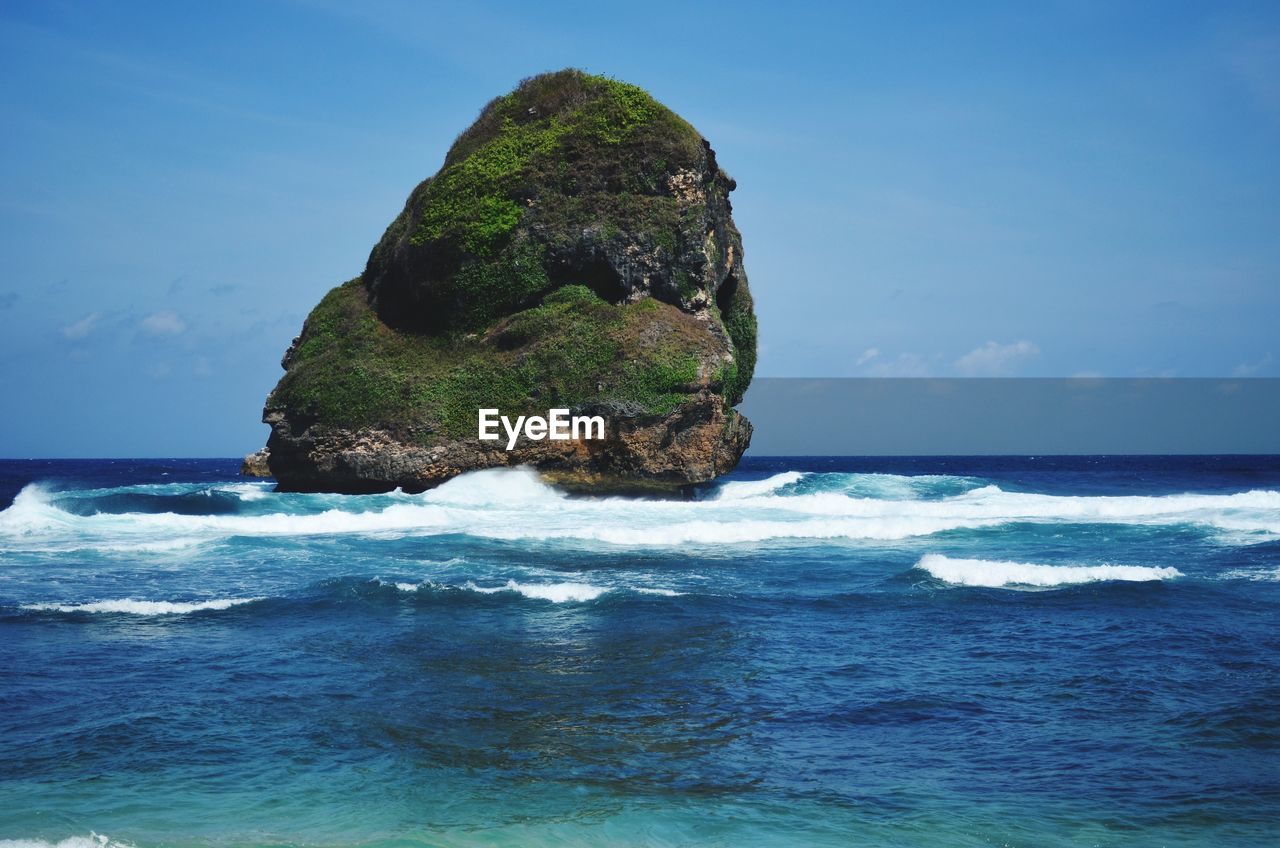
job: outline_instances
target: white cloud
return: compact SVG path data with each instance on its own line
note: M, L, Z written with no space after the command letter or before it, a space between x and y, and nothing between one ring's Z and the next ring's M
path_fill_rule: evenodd
M894 359L872 362L866 370L868 376L885 378L898 377L908 377L913 378L933 376L934 372L929 359L914 353L901 353Z
M855 366L860 366L876 358L881 354L878 348L872 347L864 351L862 355L855 361Z
M1233 371L1233 376L1238 377L1248 377L1257 376L1261 373L1267 371L1273 360L1272 354L1268 353L1257 361L1250 363L1240 363Z
M1011 374L1020 362L1038 355L1040 351L1037 346L1029 341L1023 340L1007 344L1000 344L994 341L990 341L955 360L954 367L962 376L1005 376Z
M93 312L76 322L62 327L61 332L67 339L76 340L80 340L85 338L90 334L100 318L99 313Z
M157 336L178 335L186 331L186 324L177 314L171 311L161 311L150 315L144 318L141 323L142 330Z

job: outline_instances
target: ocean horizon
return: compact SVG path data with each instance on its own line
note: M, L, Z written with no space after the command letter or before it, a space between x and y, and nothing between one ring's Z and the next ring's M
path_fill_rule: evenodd
M1280 628L1280 456L746 457L738 469L682 500L565 496L524 468L472 472L421 494L339 495L274 493L271 482L238 478L239 459L0 460L0 844L3 848L300 845L1181 845L1256 846L1271 840L1280 814Z

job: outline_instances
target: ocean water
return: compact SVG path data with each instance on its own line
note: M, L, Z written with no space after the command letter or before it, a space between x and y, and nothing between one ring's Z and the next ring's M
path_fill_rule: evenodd
M753 459L688 502L563 497L524 470L481 471L420 495L276 495L268 483L238 480L233 460L0 462L0 846L487 845L1260 846L1280 834L1280 457L1078 458Z

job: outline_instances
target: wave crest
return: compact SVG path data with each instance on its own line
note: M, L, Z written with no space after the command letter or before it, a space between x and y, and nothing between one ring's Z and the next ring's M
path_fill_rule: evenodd
M468 590L484 594L492 594L504 592L514 592L530 599L550 601L554 603L577 602L591 602L612 589L608 587L602 587L584 583L569 582L542 584L531 584L519 583L514 580L508 580L505 585L494 587L481 587L470 581L463 587Z
M149 601L129 598L114 600L104 600L78 604L39 603L21 605L23 610L68 613L113 613L145 616L180 615L209 610L221 611L236 606L263 600L256 598L231 598L194 602Z
M1024 586L1045 588L1104 581L1127 581L1140 582L1164 580L1183 576L1176 568L1108 564L1087 566L1050 565L994 560L952 558L937 554L926 554L915 566L936 578L952 585L994 588Z

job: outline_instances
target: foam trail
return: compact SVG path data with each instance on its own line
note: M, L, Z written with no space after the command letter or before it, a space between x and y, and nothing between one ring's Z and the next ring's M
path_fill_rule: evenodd
M1280 567L1272 569L1253 570L1249 569L1235 569L1223 572L1218 576L1218 580L1276 581L1280 581Z
M976 559L951 558L937 554L927 554L917 563L916 568L926 571L936 578L955 585L994 588L1013 586L1053 587L1103 581L1155 581L1183 576L1176 568L1121 565L1065 566Z
M734 545L772 541L850 540L899 540L955 529L993 526L1001 522L991 519L966 521L888 517L883 519L862 519L791 521L777 520L701 521L678 522L662 525L545 527L541 528L496 526L474 529L473 535L506 540L528 539L602 542L623 547L668 547L686 545Z
M116 613L148 616L167 615L178 615L207 610L225 610L238 605L254 602L263 598L218 599L198 602L184 602L152 601L131 599L105 600L79 604L65 604L47 603L22 605L22 609L37 611L53 611L65 613Z
M55 842L41 839L0 839L0 848L128 848L127 844L117 842L104 835L91 832L89 836L73 836Z

